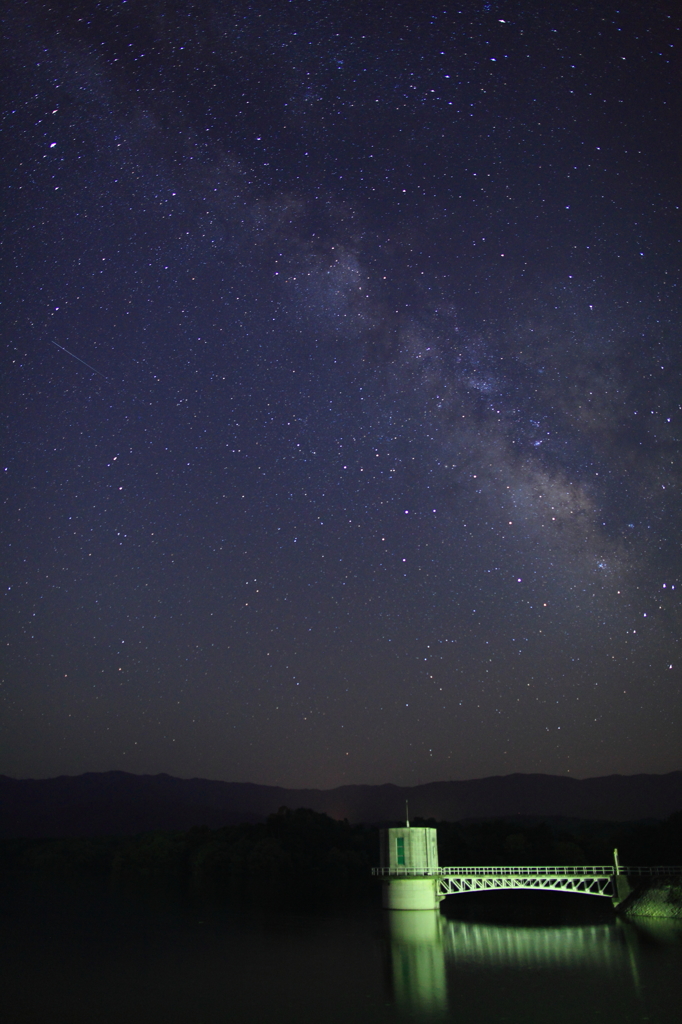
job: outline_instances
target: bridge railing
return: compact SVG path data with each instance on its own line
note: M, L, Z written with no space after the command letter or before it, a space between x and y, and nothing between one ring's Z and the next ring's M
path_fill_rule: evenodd
M649 876L656 875L682 874L682 866L655 866L633 867L621 865L618 872L613 864L607 865L577 865L564 866L560 865L542 866L531 865L507 866L463 866L422 868L401 866L372 868L372 874L376 876L395 877L478 876L555 876L559 875L584 876L612 876L616 874Z
M682 866L671 866L667 865L634 867L626 866L621 865L618 873L626 875L635 874L644 876L659 875L673 875L682 874Z
M505 876L514 875L552 875L561 874L590 875L611 875L615 873L614 865L583 866L533 866L523 865L519 866L459 866L449 867L445 866L428 868L399 866L372 868L372 874L379 876L404 877L419 877L484 875L488 876L497 875Z

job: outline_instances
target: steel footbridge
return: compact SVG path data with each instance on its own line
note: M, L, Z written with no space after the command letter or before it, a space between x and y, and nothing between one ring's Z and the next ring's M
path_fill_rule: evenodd
M617 905L626 900L637 884L644 879L675 877L676 881L682 874L681 867L634 867L621 865L615 848L613 863L592 865L533 865L439 866L436 828L420 826L411 828L408 820L405 826L383 829L380 834L380 848L381 866L373 869L373 874L383 881L382 901L385 908L393 910L420 910L435 909L446 896L472 892L498 890L545 890L608 897Z
M438 900L450 895L479 891L510 889L522 889L549 890L603 896L622 900L642 877L682 875L682 867L634 867L611 864L607 865L535 866L436 866L422 867L395 865L373 869L373 874L387 881L396 881L400 879L433 879L436 883Z

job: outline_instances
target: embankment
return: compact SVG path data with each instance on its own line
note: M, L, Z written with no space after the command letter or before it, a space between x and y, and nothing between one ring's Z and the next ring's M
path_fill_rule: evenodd
M618 908L618 912L628 917L668 918L682 920L682 877L678 876L667 877L663 876L641 882Z

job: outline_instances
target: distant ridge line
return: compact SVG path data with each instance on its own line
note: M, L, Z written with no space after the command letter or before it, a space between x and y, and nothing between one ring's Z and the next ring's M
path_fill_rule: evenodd
M350 822L376 823L402 819L407 796L412 816L454 821L475 818L514 817L561 817L610 821L660 820L682 809L682 771L660 774L614 775L585 779L551 775L517 773L471 780L429 782L415 786L349 784L326 790L283 787L195 778L183 779L164 774L139 776L122 770L42 779L16 779L0 775L0 838L24 837L28 838L134 834L161 829L182 830L201 825L212 827L262 820L282 806L310 808Z

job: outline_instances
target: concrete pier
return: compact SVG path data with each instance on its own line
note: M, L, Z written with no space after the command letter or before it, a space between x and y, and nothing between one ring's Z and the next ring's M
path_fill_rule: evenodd
M439 894L437 834L435 829L420 827L411 828L408 822L405 826L381 830L381 863L388 875L383 883L382 903L386 909L417 911L435 910L442 898Z
M384 908L392 910L413 910L417 911L436 910L439 904L439 899L437 889L438 883L436 878L394 878L383 882L382 901Z
M614 907L618 907L632 892L633 888L627 875L623 873L613 875L613 893L612 900Z

